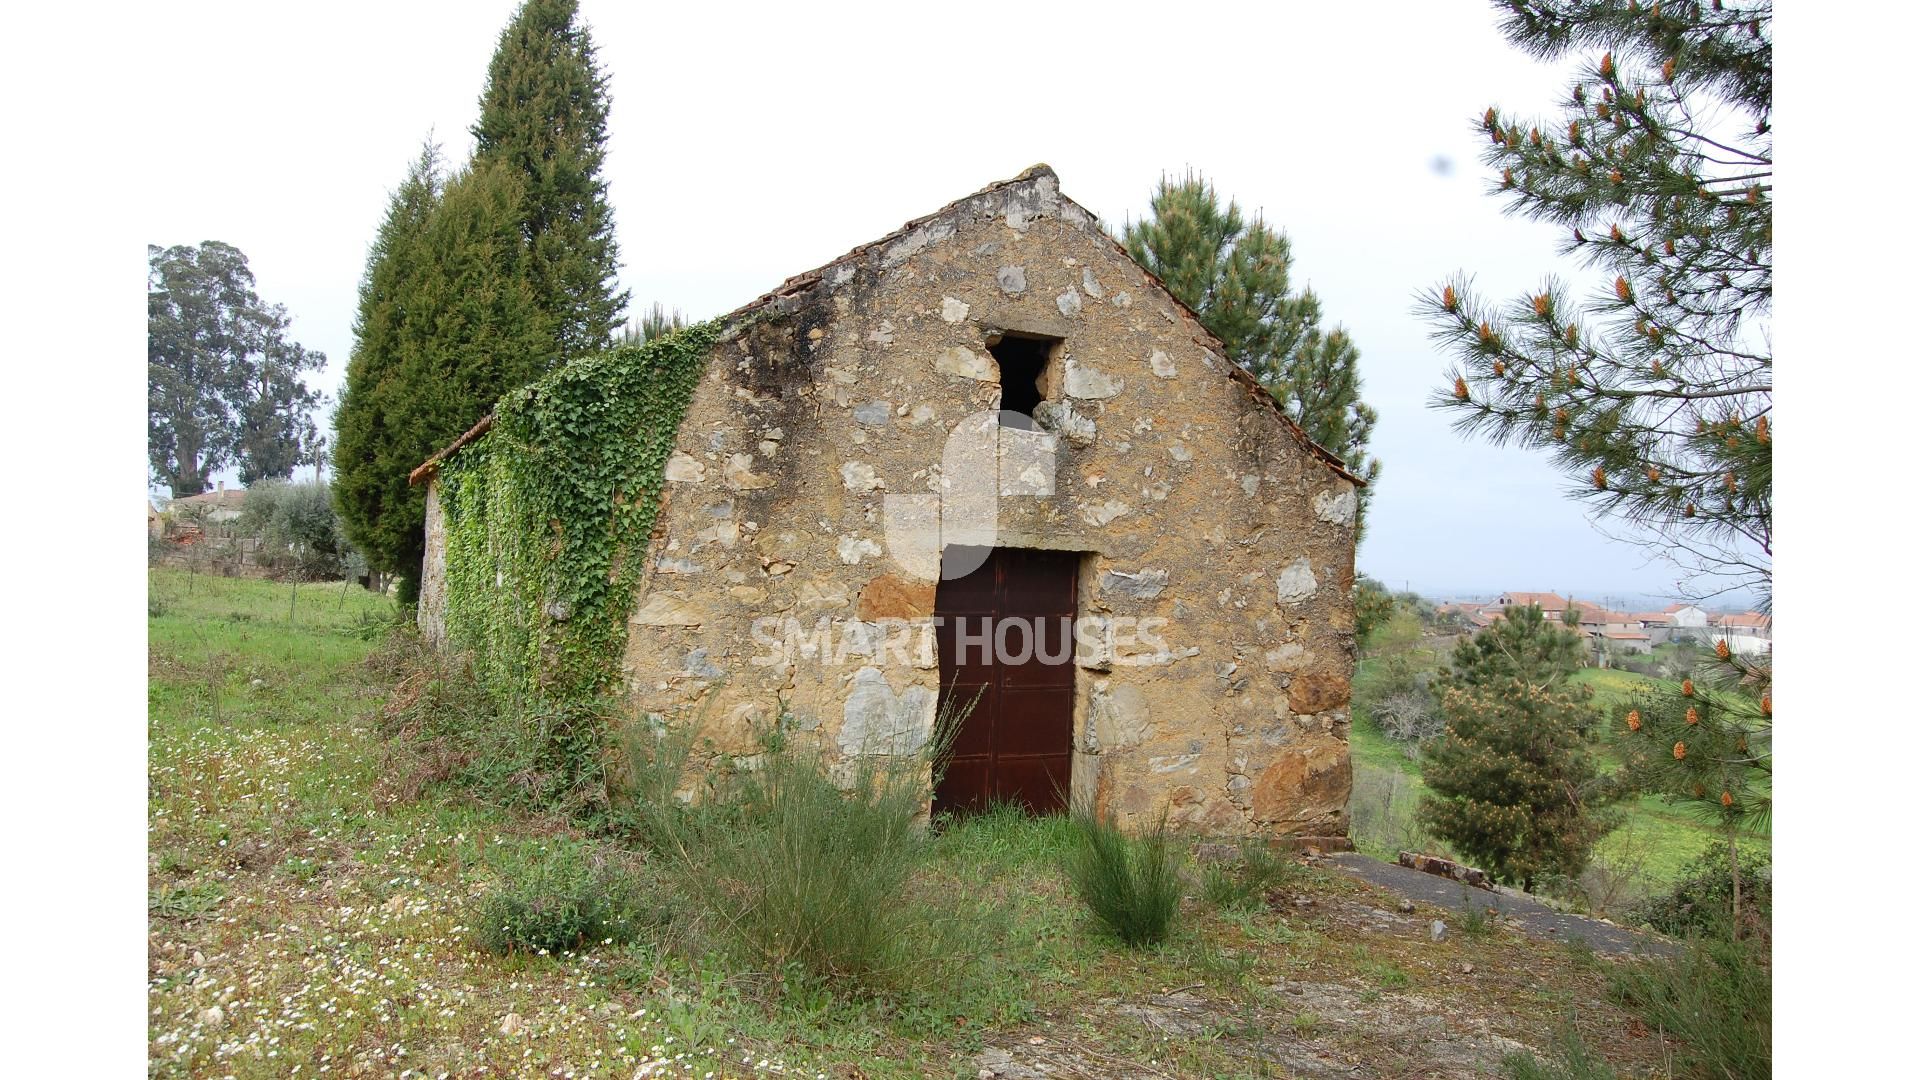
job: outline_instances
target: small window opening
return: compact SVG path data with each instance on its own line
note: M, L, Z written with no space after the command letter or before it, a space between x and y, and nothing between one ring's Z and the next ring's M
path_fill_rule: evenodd
M988 350L995 360L999 370L1001 390L1002 426L1008 423L1007 412L1031 418L1037 405L1047 398L1045 382L1049 363L1059 339L1004 334L996 341L989 341Z

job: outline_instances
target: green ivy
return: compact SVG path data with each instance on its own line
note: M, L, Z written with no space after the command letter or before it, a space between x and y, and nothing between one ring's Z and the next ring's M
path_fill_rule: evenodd
M567 704L592 700L615 681L646 546L660 506L664 470L707 356L723 328L709 321L642 344L627 344L571 363L499 402L490 430L441 464L437 491L446 526L446 624L450 642L471 655L478 676L497 696Z

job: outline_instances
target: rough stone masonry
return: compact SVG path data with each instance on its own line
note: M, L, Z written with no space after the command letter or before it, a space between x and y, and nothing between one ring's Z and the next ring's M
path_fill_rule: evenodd
M907 531L889 525L887 495L952 492L947 439L961 421L1001 404L1000 370L989 347L1006 335L1057 340L1039 381L1045 397L1033 410L1052 477L1010 477L1000 460L996 544L1081 553L1078 614L1101 619L1160 617L1164 649L1078 648L1072 748L1072 792L1136 827L1161 813L1186 830L1223 835L1344 836L1351 778L1348 745L1356 479L1286 419L1269 395L1223 356L1218 342L1037 165L795 279L730 316L680 428L623 662L635 722L696 723L716 754L753 755L759 731L783 714L819 739L833 760L918 748L933 725L939 678L930 650L828 649L766 665L754 621L768 616L831 629L834 641L873 641L886 620L932 616L938 566L900 544ZM431 487L420 621L430 639L444 638L444 533Z

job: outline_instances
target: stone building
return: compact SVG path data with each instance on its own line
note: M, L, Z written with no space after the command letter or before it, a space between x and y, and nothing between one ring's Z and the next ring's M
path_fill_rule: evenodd
M960 807L1003 798L1050 810L1071 793L1137 825L1163 812L1190 832L1344 836L1351 774L1348 747L1356 477L1302 433L1187 310L1038 165L864 245L731 313L680 426L631 619L623 669L633 717L696 723L720 753L753 754L757 732L780 717L819 740L834 760L922 745L945 693L972 702L937 802ZM419 618L429 639L445 639L446 535L434 488L435 466L485 431L484 423L414 474L429 486L428 545ZM988 650L994 624L1024 619L1029 626Z

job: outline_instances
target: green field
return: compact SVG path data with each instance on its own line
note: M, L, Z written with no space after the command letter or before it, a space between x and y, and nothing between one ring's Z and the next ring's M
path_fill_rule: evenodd
M1362 708L1356 708L1352 726L1351 749L1355 770L1355 843L1360 849L1381 858L1393 858L1400 846L1422 840L1430 851L1444 847L1421 833L1414 824L1414 808L1425 789L1417 760L1408 756L1403 746L1385 737ZM1595 858L1638 870L1648 890L1668 885L1707 844L1721 842L1721 834L1688 812L1650 794L1624 803L1624 823L1600 843ZM1604 718L1595 745L1608 772L1620 765L1611 743L1634 691L1653 682L1649 677L1618 669L1587 668L1575 673L1569 682L1594 689L1594 702ZM1371 660L1362 660L1356 675L1356 686L1364 685ZM1746 839L1764 848L1770 844L1764 829ZM1389 793L1392 805L1359 806L1363 798L1380 804L1380 793Z
M1068 834L1058 821L992 815L945 831L913 893L935 911L963 913L966 974L933 993L840 997L703 953L678 936L670 901L642 891L633 902L661 905L662 928L627 943L556 954L488 953L474 927L475 903L495 890L503 855L537 859L562 845L606 845L549 816L512 814L421 778L381 735L381 709L398 674L383 640L394 613L388 600L345 587L279 585L156 571L149 596L149 1075L163 1076L741 1076L976 1076L987 1061L1014 1061L1059 1075L1284 1075L1328 1066L1369 1075L1405 1075L1431 1068L1436 1052L1461 1071L1494 1071L1506 1038L1539 1048L1572 1015L1591 1044L1641 1073L1664 1059L1658 1036L1623 1031L1606 999L1604 964L1505 928L1429 942L1426 921L1447 913L1382 914L1397 902L1335 870L1309 867L1255 911L1214 910L1189 895L1170 941L1142 952L1120 949L1069 894L1058 865ZM1408 1017L1419 1015L1426 1036L1406 1039Z

